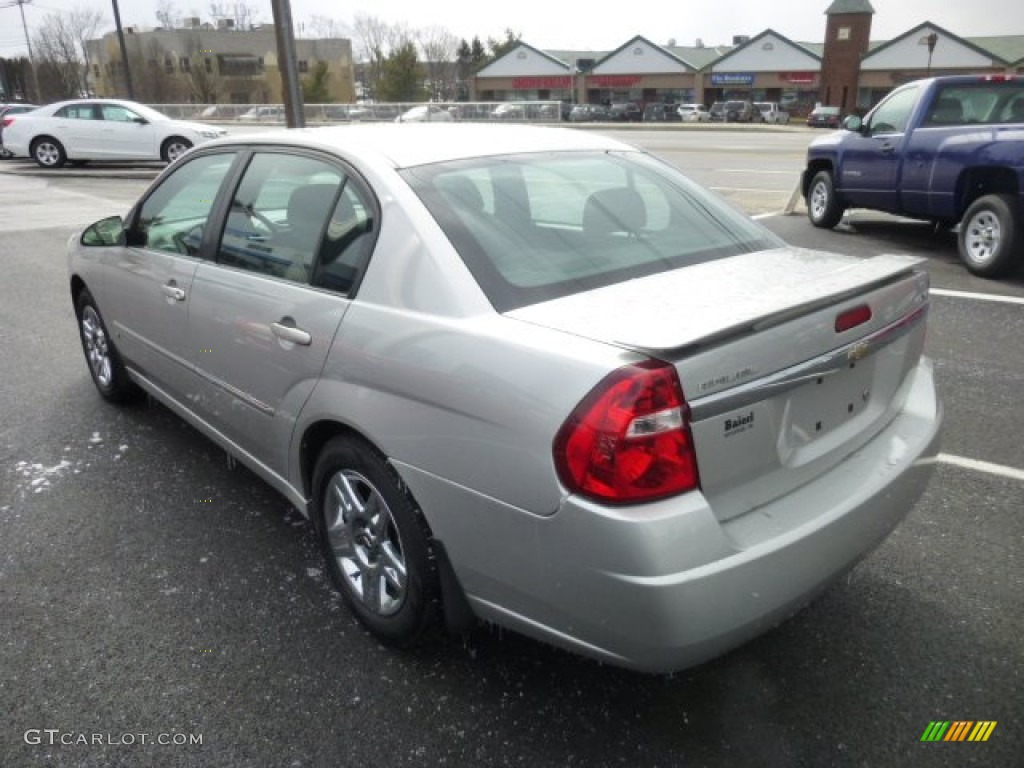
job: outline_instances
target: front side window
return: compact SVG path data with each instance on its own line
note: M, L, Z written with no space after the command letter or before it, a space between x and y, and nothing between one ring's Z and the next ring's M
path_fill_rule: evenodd
M917 101L919 89L918 85L894 92L875 109L870 118L870 135L897 133L902 133L905 129L912 110Z
M128 240L153 250L190 256L198 255L204 231L218 193L235 158L234 151L198 157L183 163L161 183L144 202Z
M780 246L776 238L666 165L640 153L561 153L485 159L405 170L404 175L449 238L496 309L505 311L526 305L727 256Z
M139 120L140 116L131 110L121 105L107 104L100 105L102 119L106 121L117 122L133 122Z
M283 153L265 152L254 156L232 201L218 251L218 261L225 265L295 282L312 284L342 292L349 290L365 256L373 226L373 213L367 197L342 169L319 159Z

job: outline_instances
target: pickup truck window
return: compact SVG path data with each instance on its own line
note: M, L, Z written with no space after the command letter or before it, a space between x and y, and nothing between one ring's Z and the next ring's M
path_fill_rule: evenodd
M870 136L892 133L900 133L904 131L914 106L917 102L919 87L915 86L896 91L892 94L876 108L870 119Z

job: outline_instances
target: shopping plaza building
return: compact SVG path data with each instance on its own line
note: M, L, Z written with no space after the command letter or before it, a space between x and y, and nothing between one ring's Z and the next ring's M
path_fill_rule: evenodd
M728 46L689 46L659 45L639 35L612 51L539 50L524 41L476 73L470 83L471 98L484 101L566 100L578 103L649 102L711 103L724 98L779 102L795 114L805 114L818 103L840 107L843 113L867 109L897 85L926 76L963 73L1024 74L1024 34L995 37L962 37L927 21L888 41L871 40L870 31L874 10L867 0L836 0L826 9L825 42L797 42L770 28L752 37L738 36Z

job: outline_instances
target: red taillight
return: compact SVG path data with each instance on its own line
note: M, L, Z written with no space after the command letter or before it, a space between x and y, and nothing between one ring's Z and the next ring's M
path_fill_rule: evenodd
M3 118L2 119L2 127L6 127L13 123L15 118L13 117L5 117Z
M646 361L616 370L599 383L575 409L559 431L554 442L554 458L560 478L569 490L602 502L619 504L655 500L697 488L699 483L695 453L688 425L688 408L675 370L671 365L656 361Z
M868 322L872 317L872 312L869 305L861 305L840 313L836 318L834 328L837 333L841 333Z

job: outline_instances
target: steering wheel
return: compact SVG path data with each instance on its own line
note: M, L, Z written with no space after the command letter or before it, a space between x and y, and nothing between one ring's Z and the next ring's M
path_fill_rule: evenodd
M171 237L177 250L184 255L193 256L197 255L201 246L203 231L203 225L199 224L186 231L175 232Z
M279 228L276 224L263 214L250 208L246 208L244 212L246 216L262 225L272 236L279 231Z

